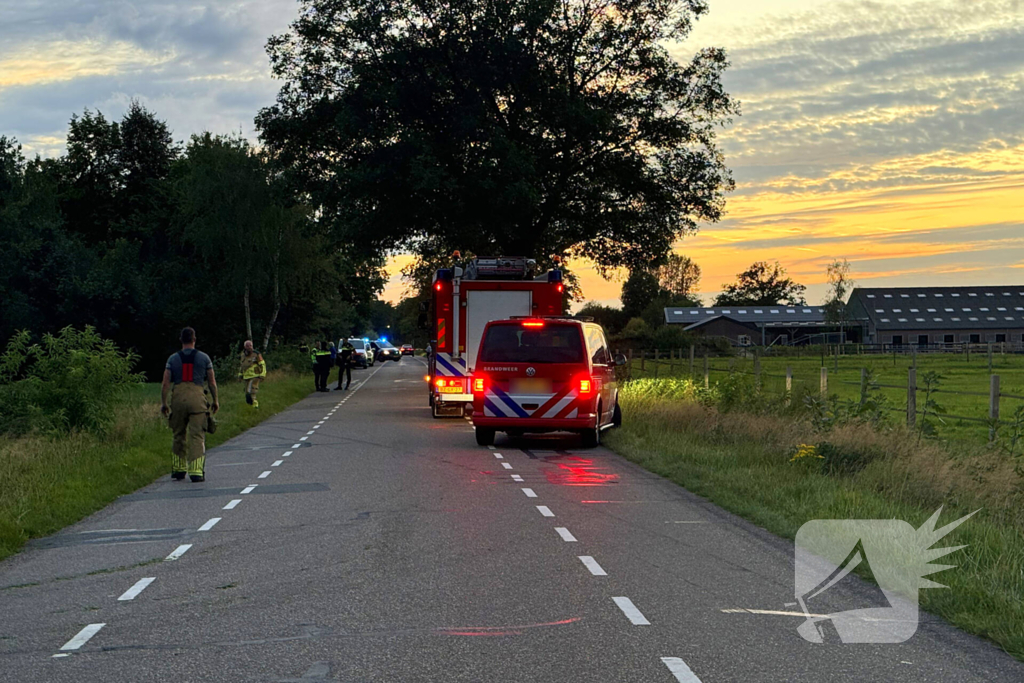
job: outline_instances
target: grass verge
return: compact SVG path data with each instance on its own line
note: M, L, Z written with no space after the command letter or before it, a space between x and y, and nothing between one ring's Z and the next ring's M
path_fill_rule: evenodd
M969 545L943 560L959 566L930 577L950 589L923 589L920 606L970 633L988 638L1019 659L1024 659L1024 493L1012 462L995 451L955 449L919 438L901 429L876 431L863 424L842 425L824 434L814 432L810 423L798 417L721 411L685 400L646 395L625 385L620 400L626 418L623 427L608 435L607 444L628 459L785 538L793 538L802 524L812 519L903 519L918 528L939 506L944 506L942 524L981 508L980 512L937 545L942 546ZM807 458L791 461L800 444L809 444L830 455L829 459Z
M82 431L58 438L35 436L13 439L0 438L0 560L15 553L30 539L49 535L104 507L119 496L132 492L170 471L171 432L159 412L159 384L145 384L133 390L132 400L117 409L114 426L103 437ZM259 391L260 410L254 410L245 403L242 384L228 380L220 382L221 398L217 433L207 436L207 448L218 445L261 422L308 395L313 387L311 375L273 370Z

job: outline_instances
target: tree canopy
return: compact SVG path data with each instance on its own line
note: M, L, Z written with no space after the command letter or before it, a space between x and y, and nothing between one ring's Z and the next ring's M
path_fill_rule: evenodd
M715 300L715 306L738 305L773 305L777 304L794 305L806 305L804 294L807 288L786 275L786 270L777 262L772 264L762 261L755 263L737 276L737 282L724 285L723 291Z
M275 76L285 81L275 104L256 117L263 142L333 231L371 255L405 248L431 261L452 251L519 254L540 260L552 254L589 258L603 269L621 266L637 267L662 258L677 238L696 229L699 221L718 221L732 180L717 146L716 129L738 111L720 82L728 61L722 49L702 49L682 65L670 56L664 45L683 40L707 8L704 0L456 0L395 0L384 4L369 0L306 0L288 33L270 39L268 50Z

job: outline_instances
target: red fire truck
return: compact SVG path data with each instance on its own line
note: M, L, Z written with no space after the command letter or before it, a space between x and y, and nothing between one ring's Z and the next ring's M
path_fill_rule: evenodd
M534 275L535 261L520 257L473 258L463 265L437 270L433 279L432 317L435 335L428 358L429 368L430 403L434 417L459 416L472 409L473 396L469 384L484 327L489 321L506 319L515 316L557 316L563 314L564 289L561 270L554 269L538 276Z

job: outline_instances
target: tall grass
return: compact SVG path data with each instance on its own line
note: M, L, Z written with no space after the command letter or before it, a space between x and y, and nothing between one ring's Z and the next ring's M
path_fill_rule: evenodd
M685 379L664 381L644 380L625 384L619 397L624 413L624 428L608 435L608 444L631 460L784 537L792 538L803 523L815 519L903 519L918 527L941 505L945 521L981 509L940 545L969 545L949 559L960 566L932 577L951 588L922 591L921 606L970 632L989 638L1020 659L1024 657L1024 489L1011 459L995 450L923 439L904 427L877 425L864 416L821 422L799 406L760 397L752 387L717 386L707 390ZM812 446L821 457L793 459L802 446ZM734 394L745 394L748 400L735 400Z

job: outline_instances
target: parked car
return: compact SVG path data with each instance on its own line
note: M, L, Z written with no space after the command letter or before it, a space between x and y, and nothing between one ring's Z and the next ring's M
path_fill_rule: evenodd
M611 356L604 332L600 325L569 318L520 318L489 322L484 330L472 376L473 420L478 445L492 445L497 430L516 435L526 433L566 431L581 433L585 447L597 447L604 430L621 424L622 417L618 402L618 388L615 375L616 366L626 363L624 356Z
M375 360L385 361L392 360L397 362L401 360L401 355L399 349L394 346L389 342L385 340L379 340L369 343L373 351Z
M354 359L355 365L364 369L374 364L375 360L373 350L369 342L365 339L351 338L347 340L354 348ZM345 340L339 340L339 349Z
M400 348L401 356L414 356L415 352L414 347L410 344L403 344Z

